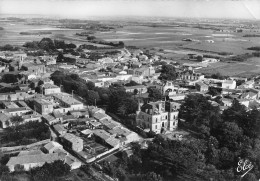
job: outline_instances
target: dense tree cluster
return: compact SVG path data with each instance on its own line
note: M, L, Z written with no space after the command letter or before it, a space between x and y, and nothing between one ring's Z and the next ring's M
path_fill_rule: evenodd
M7 44L3 46L0 46L0 51L18 51L19 49L19 48L9 44Z
M168 65L163 65L162 67L161 74L159 78L159 79L164 80L175 80L177 78L177 74L175 70L175 67L173 65L167 64Z
M6 129L6 133L3 135L0 143L3 144L10 146L16 145L14 146L21 145L30 144L35 142L47 139L51 138L50 137L50 132L48 126L42 122L28 122L23 124L19 124L23 121L20 118L16 117L10 121L14 122L12 123L15 125Z
M30 173L32 180L33 181L54 181L58 178L68 174L70 170L70 166L65 163L62 162L64 161L58 160L51 163L45 163L42 167L38 167L31 170Z
M131 80L130 82L125 84L125 86L134 86L141 85L136 82Z
M50 52L56 51L58 49L72 49L76 48L76 45L71 43L67 44L64 41L60 40L53 40L49 38L44 38L39 41L26 42L23 46L30 49L41 49Z
M17 74L9 73L7 73L3 75L1 81L5 83L14 83L18 82L18 81L21 77L21 75Z
M213 165L217 171L225 170L226 171L237 167L238 157L250 159L255 168L250 172L259 178L260 175L260 149L259 145L260 139L259 140L260 128L260 111L255 109L250 111L246 110L245 106L240 104L237 100L234 100L232 106L220 114L219 108L212 106L206 98L201 95L191 94L185 100L180 110L180 117L186 121L183 126L197 132L200 139L207 143L207 148L204 153L205 159L205 163ZM236 174L236 170L232 170L232 175Z
M151 101L159 101L163 99L163 95L161 90L158 89L153 87L149 87L148 90L148 97L149 97Z

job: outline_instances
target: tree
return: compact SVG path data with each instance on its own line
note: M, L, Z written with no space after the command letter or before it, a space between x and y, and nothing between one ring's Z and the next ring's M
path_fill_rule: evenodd
M96 92L93 90L89 90L87 93L86 100L89 106L90 105L96 105L96 104L100 99L98 92Z
M29 86L33 91L35 88L36 87L34 82L31 82Z
M163 65L162 67L161 74L159 78L161 80L175 80L177 78L177 74L173 65Z
M234 151L240 148L240 144L242 143L243 134L243 130L234 122L224 122L218 127L216 133L215 132L217 139L218 137L219 142L222 147L226 147Z
M143 175L142 175L140 180L143 181L163 181L162 177L160 175L153 172L149 172L147 173Z
M57 62L62 62L64 59L63 53L59 52L58 56L57 57Z
M242 126L243 125L245 120L247 116L247 114L246 107L244 105L240 104L238 100L234 99L232 105L232 106L225 110L223 112L222 116L223 120L230 122L234 122L238 124L240 126Z
M24 166L19 164L17 164L14 166L14 170L17 172L23 172L24 170Z
M152 87L148 88L148 91L149 95L148 96L151 100L155 101L162 100L163 96L160 90L156 88L150 88Z
M15 74L11 74L7 73L8 74L4 74L2 78L2 81L6 83L16 83L18 81L19 75Z
M136 89L134 89L134 93L133 91L134 95L136 95L138 94L138 90Z
M43 38L39 43L38 45L39 47L40 48L47 51L55 50L55 48L53 40L49 38Z
M216 74L212 74L211 77L211 78L215 79L219 79L222 80L226 78L218 72Z
M63 160L57 160L53 162L54 163L48 164L46 162L46 166L45 166L49 172L50 172L52 176L57 177L63 176L69 173L70 169L70 166L62 161ZM43 167L44 169L44 166Z
M219 108L217 107L212 106L207 99L203 95L199 94L190 94L184 99L184 103L181 105L180 110L180 118L184 119L190 126L196 128L197 130L201 130L201 134L202 133L208 129L203 126L205 126L211 128L209 129L216 128L217 126L221 121L221 116L219 112ZM197 129L200 128L202 129Z
M242 179L242 181L258 181L258 179L257 179L255 174L251 173L247 173Z
M233 168L234 166L234 155L228 148L224 147L222 147L219 152L219 168L227 170L225 169L228 169Z
M73 49L77 47L75 44L71 43L69 44L67 44L66 47L67 48Z
M125 86L132 86L141 85L137 83L136 82L131 80L130 82L125 84Z
M15 117L11 117L10 121L12 124L13 125L16 127L22 123L24 121L22 117L20 116L13 116Z
M8 173L9 172L9 168L5 165L1 165L0 163L0 175L1 177L2 173Z
M259 134L260 136L260 111L256 109L250 110L252 111L247 112L247 116L240 122L241 127L243 130L245 135L249 136L251 138L256 138Z
M126 98L125 98L120 101L118 108L118 113L122 115L126 115L130 114L135 113L138 107L137 101L134 99L130 97Z
M45 83L41 80L39 80L38 85L38 87L44 84Z
M33 179L36 181L49 181L53 180L53 179L48 170L44 169L40 169L37 171L36 172L33 176Z
M87 82L87 86L89 90L93 90L95 88L95 84L93 82L89 81Z
M197 61L202 62L203 60L203 56L199 56L201 55L197 56Z

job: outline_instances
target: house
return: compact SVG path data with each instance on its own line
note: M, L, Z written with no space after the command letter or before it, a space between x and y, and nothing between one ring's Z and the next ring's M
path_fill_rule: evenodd
M15 157L11 157L6 165L12 173L13 171L14 173L16 165L20 165L23 166L24 170L28 171L32 168L39 167L43 166L45 163L51 163L57 160L60 160L61 158L58 153L54 153L50 154L43 154L29 155L25 155L19 156L19 155Z
M195 73L191 71L187 71L180 73L179 78L182 80L186 80L190 81L195 80L199 80L204 79L204 75L203 75L200 73Z
M228 107L232 106L233 101L231 99L223 98L222 99L223 106Z
M138 141L140 137L134 132L131 131L125 128L121 127L117 127L115 128L107 131L109 132L109 133L117 138L119 138L121 140L125 140L123 141L124 143L125 144L132 142L137 141ZM124 139L121 138L126 138Z
M98 80L92 80L88 82L92 82L95 86L96 87L104 87L105 86L105 82Z
M53 84L47 83L46 84L42 84L41 87L42 91L44 95L48 95L52 94L59 93L61 92L61 88Z
M52 141L50 142L44 146L44 148L47 152L48 153L54 153L55 150L59 149L63 149L63 146L58 143L59 142Z
M13 93L0 93L0 101L15 101L24 100L30 97L30 95L25 91L16 91Z
M87 118L89 118L89 114L88 110L84 109L85 110L75 110L69 111L71 115L72 115L76 118L82 117Z
M9 114L5 113L0 113L0 128L7 128L8 127L10 123L9 123L11 116Z
M104 113L100 113L99 112L95 113L93 117L97 120L99 121L105 119L111 119L111 117Z
M118 122L114 121L111 119L103 119L99 121L103 126L104 131L105 130L109 130L119 127L120 125Z
M34 110L41 114L49 114L53 112L54 108L54 107L53 103L47 100L41 98L37 98L35 99L34 100Z
M96 113L101 113L105 114L105 111L103 109L95 107L96 106L90 106L88 107L89 113L89 114L92 118Z
M30 108L26 107L20 107L18 108L12 108L1 110L0 111L3 112L7 113L11 116L22 116L23 114L27 114L31 112L31 113L33 112Z
M126 86L124 87L127 93L128 92L134 93L136 89L137 93L138 94L142 94L147 92L147 90L146 86L142 85L138 85L134 86Z
M236 87L236 81L232 80L224 80L222 83L222 88L227 89L235 89Z
M178 120L178 113L179 113L176 109L172 108L171 104L168 101L167 106L165 101L159 101L155 102L146 103L141 108L139 103L138 109L136 113L136 124L142 128L144 129L148 129L158 134L162 132L163 131L167 131L167 130L171 131L177 128Z
M251 92L248 92L242 93L243 94L239 97L242 99L256 100L258 98L258 94L250 91Z
M94 132L93 133L95 137L99 137L97 138L103 141L105 141L110 138L111 138L111 135L107 132L104 130L100 129L96 129L92 131Z
M44 115L42 117L44 121L50 125L52 125L60 121L58 120L54 117L48 114Z
M244 105L247 109L249 106L250 101L246 99L238 99L239 103L243 105Z
M142 68L133 69L129 69L127 70L128 74L132 74L134 76L138 76L149 77L154 75L155 74L155 70L154 67L140 67Z
M74 151L79 152L83 150L83 140L79 137L75 135L68 133L64 133L66 134L61 135L61 143L66 147L73 150Z
M198 91L203 92L207 92L209 87L207 86L209 85L207 85L202 82L197 82L196 81L195 86L197 90Z
M142 64L143 63L137 62L133 62L131 65L132 68L141 68Z
M43 74L46 73L46 69L45 65L41 64L31 63L25 63L23 64L21 69L35 74L35 75L39 75L43 73Z
M42 117L43 116L35 112L32 114L27 114L20 116L23 118L24 122L26 122L39 121L39 122L43 119L41 119Z
M56 61L57 57L51 56L40 56L40 58L39 56L40 60L44 62L46 66L47 65L55 65L56 63Z
M84 109L84 107L83 103L77 100L69 94L65 93L54 93L56 94L52 94L52 96L54 99L54 100L59 102L60 106L66 107L70 109L69 110L65 112L68 112L70 110L79 110Z
M173 92L175 88L173 82L169 81L166 81L164 84L160 85L158 85L160 90L161 90L163 95L164 94L167 92Z
M53 125L54 130L57 134L58 132L58 135L63 135L67 133L67 131L62 124L55 124L57 125Z

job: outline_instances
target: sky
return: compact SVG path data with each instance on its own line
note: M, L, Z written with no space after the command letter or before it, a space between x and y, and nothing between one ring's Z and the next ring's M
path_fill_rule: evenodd
M169 17L199 18L232 18L253 19L260 20L260 0L0 0L0 14L35 14L57 16L68 18L86 18L92 16L113 16L117 17L128 16Z

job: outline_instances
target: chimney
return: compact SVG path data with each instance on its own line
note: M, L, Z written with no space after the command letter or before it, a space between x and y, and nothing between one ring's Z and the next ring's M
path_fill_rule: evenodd
M158 110L160 114L162 111L162 102L161 102L159 103L158 104Z

